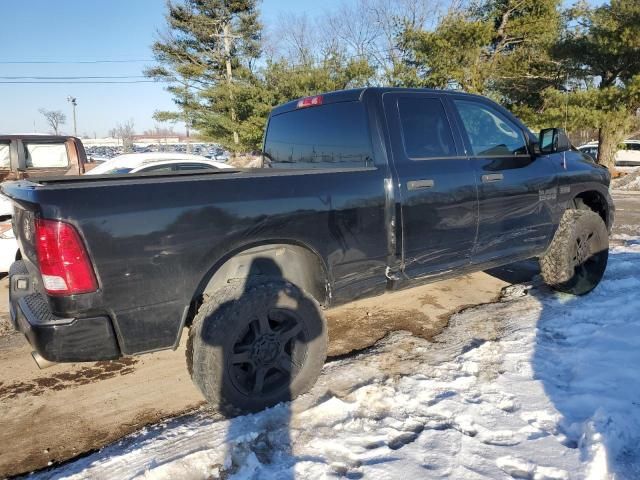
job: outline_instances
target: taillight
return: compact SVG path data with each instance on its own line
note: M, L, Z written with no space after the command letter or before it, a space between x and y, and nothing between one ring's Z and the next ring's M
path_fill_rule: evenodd
M47 293L54 295L68 295L92 292L97 290L97 282L86 250L76 230L72 225L59 221L43 219L35 219L35 246L44 287Z
M315 96L307 97L300 99L297 103L297 108L303 108L322 105L323 101L323 99L322 95L319 95Z

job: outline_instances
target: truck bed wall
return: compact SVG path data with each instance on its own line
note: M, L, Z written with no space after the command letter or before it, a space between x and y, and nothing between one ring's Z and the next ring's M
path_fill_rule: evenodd
M382 173L377 169L341 170L336 169L302 173L274 172L177 177L139 181L98 181L53 183L22 192L23 200L44 206L41 216L70 222L77 227L85 241L102 290L80 301L83 310L100 311L102 305L108 306L124 353L130 354L172 346L179 334L182 319L200 283L210 270L230 254L257 245L272 243L294 243L315 252L326 267L334 299L348 298L355 292L363 292L383 286L387 252L384 219L384 197ZM71 308L74 303L53 301L55 309Z

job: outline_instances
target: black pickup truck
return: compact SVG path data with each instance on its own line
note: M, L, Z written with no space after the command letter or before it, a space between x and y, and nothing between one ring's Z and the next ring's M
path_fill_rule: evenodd
M395 289L481 270L538 256L544 280L558 290L580 295L593 290L605 272L614 207L608 191L610 174L571 146L562 129L544 129L537 138L509 112L486 98L450 91L368 88L317 95L276 107L270 116L264 140L264 169L186 172L182 174L70 177L4 183L1 191L15 202L14 229L24 256L10 272L11 315L17 329L25 333L40 359L63 362L103 360L176 347L188 326L187 363L193 379L209 402L233 410L256 410L299 395L313 385L326 358L327 332L323 310L334 305Z

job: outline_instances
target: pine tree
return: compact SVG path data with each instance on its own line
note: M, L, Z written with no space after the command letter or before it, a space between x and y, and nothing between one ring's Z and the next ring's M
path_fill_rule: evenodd
M435 88L459 88L471 93L487 95L515 109L531 105L541 104L540 92L547 87L561 83L561 74L557 65L550 57L549 53L560 32L561 21L558 0L486 0L473 3L467 7L449 11L433 30L408 30L402 35L401 42L411 52L405 63L405 82L412 86L423 86Z
M242 104L246 97L240 93L253 82L255 62L260 57L260 44L261 30L255 0L185 0L183 4L168 2L168 12L166 16L168 28L152 46L158 65L144 72L150 77L169 83L168 89L173 95L178 112L157 112L155 116L157 120L181 120L196 128L204 135L219 141L236 152L245 148L239 133L247 119L242 113L245 109Z
M608 3L595 7L583 3L568 11L565 32L555 51L557 58L565 65L568 75L578 87L565 97L547 91L545 112L551 116L563 109L570 124L598 129L600 145L598 162L613 169L618 145L636 122L636 113L640 105L640 2L636 0L612 0Z

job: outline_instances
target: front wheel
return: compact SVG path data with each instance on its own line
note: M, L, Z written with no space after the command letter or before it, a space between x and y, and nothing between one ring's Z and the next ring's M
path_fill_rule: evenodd
M594 289L603 277L608 259L609 238L607 228L601 217L596 213L590 210L568 209L564 214L550 246L540 260L541 273L545 282L556 290L577 295L583 295Z
M324 316L318 303L304 291L285 281L274 281L245 288L229 287L212 295L200 308L191 327L187 349L187 361L192 378L209 403L224 413L255 412L283 401L290 400L310 389L318 378L326 357L327 343L327 330Z

